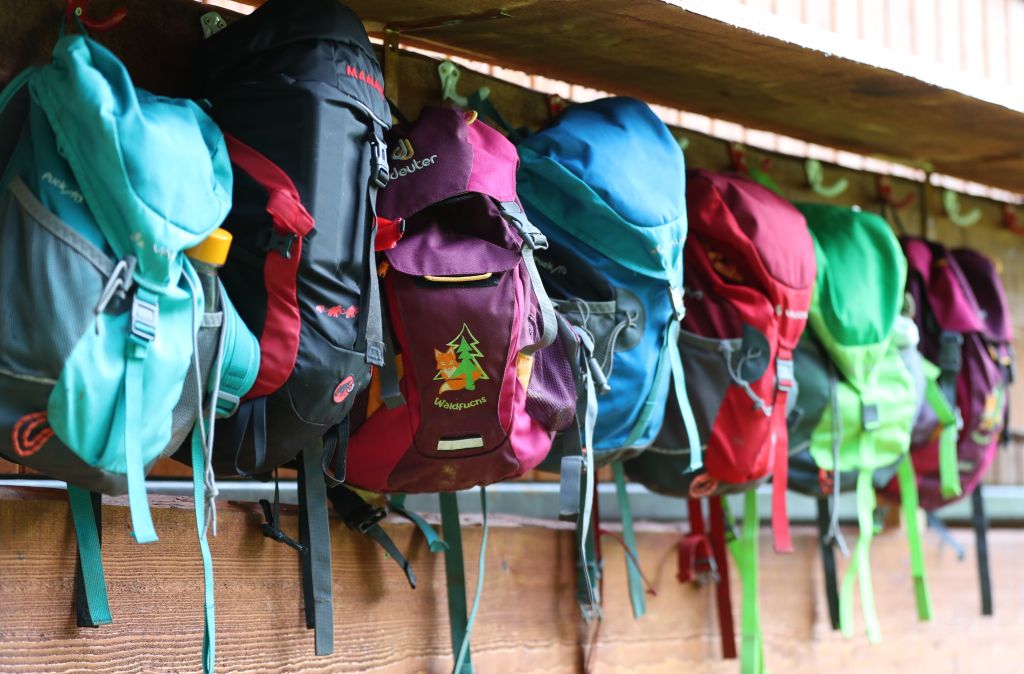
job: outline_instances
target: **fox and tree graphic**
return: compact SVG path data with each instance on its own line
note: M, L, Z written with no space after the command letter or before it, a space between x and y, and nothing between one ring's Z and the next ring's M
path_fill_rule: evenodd
M440 387L439 395L448 391L461 390L472 391L476 389L476 381L489 379L478 361L485 356L478 347L479 342L464 322L457 336L447 343L448 348L445 352L434 348L435 361L437 370L434 380L443 382Z

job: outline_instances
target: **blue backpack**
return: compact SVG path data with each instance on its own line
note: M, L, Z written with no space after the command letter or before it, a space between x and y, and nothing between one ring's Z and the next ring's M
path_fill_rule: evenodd
M545 285L558 311L592 340L594 347L590 368L600 392L591 456L599 464L612 464L621 506L627 547L635 551L621 461L637 455L652 443L661 428L670 388L677 399L691 447L701 447L686 391L683 367L677 344L683 307L683 249L687 233L684 156L665 124L640 100L618 97L571 106L550 126L519 143L518 194L531 221L547 236L549 248L534 252ZM634 555L629 564L634 613L643 613L643 596ZM553 469L561 454L558 443L543 468ZM691 454L690 471L703 465L699 450Z
M213 585L206 528L216 490L207 469L213 438L213 417L232 413L255 379L259 361L258 345L218 285L205 284L219 294L218 309L206 304L203 281L184 253L214 232L230 208L232 173L221 131L204 112L191 101L159 97L135 88L119 59L97 43L78 35L60 38L53 51L53 63L21 73L0 95L0 445L1 456L67 482L80 555L78 585L79 624L96 625L111 622L100 557L98 492L128 495L134 537L140 544L157 540L146 498L145 474L155 461L184 445L192 449L197 529L204 564L205 612L204 668L213 668Z

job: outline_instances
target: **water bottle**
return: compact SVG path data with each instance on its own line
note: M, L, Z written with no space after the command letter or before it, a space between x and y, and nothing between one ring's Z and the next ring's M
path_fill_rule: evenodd
M205 298L205 312L210 313L218 311L219 293L217 281L218 271L225 263L232 241L232 235L224 229L218 228L203 241L196 246L187 250L186 254L190 259L201 281Z

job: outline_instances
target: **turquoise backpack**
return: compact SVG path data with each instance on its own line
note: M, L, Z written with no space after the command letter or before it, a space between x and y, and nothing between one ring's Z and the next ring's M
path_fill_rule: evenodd
M204 112L191 101L159 97L134 88L124 66L107 50L85 36L62 37L54 47L52 63L22 72L0 95L0 421L0 455L67 483L79 548L79 623L93 626L110 622L99 545L97 492L128 494L134 538L141 544L157 540L146 498L145 476L149 466L191 439L196 503L196 520L206 580L204 668L213 668L213 606L211 565L205 530L216 490L207 469L215 415L229 415L252 384L259 366L258 344L220 290L220 311L206 312L202 280L184 254L214 231L230 209L232 174L222 134Z

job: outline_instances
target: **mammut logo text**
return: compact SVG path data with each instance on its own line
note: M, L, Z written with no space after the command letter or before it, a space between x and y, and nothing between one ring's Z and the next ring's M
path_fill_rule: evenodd
M84 198L80 191L69 189L66 183L61 179L54 176L50 172L46 172L40 177L41 181L46 183L58 190L61 196L66 197L77 204L83 203Z
M413 158L414 154L414 149L410 140L406 138L401 138L398 142L391 154L391 160L406 161Z
M567 268L563 265L554 263L548 260L539 257L535 257L535 261L536 265L552 274L558 274L563 275L567 274Z
M383 84L378 80L361 69L359 69L346 64L345 71L346 76L356 79L366 84L378 92L383 98L384 94Z
M392 167L389 175L391 180L395 180L415 172L429 167L435 164L437 156L436 154L421 160L415 159L409 164L403 167Z

